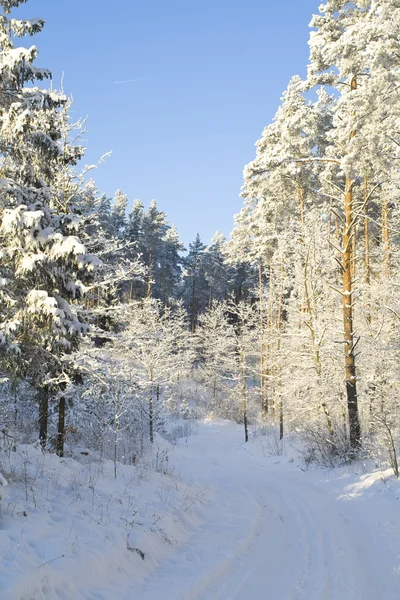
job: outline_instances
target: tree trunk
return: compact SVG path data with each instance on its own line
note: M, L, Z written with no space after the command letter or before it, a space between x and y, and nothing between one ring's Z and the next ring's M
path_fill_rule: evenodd
M149 399L149 430L150 442L153 443L154 441L154 417L153 396L153 385L152 383L151 387Z
M192 284L192 293L191 314L191 332L194 333L196 328L195 306L195 277L193 277Z
M247 386L246 375L245 362L245 358L243 350L240 351L241 371L241 378L242 394L243 416L244 429L245 439L245 443L249 442L248 441L248 428L247 405Z
M117 476L117 463L118 453L119 431L119 419L116 415L115 417L114 424L114 454L113 458L114 468L114 477L116 480Z
M13 381L14 401L14 426L16 426L18 421L18 398L17 391L18 387L16 381Z
M149 270L147 288L147 298L150 298L152 293L152 280L153 260L153 251L154 250L150 249L149 258Z
M343 248L342 273L343 289L342 293L343 305L344 333L345 363L345 375L350 437L350 444L353 449L358 449L361 444L361 432L359 419L356 380L355 351L355 344L353 314L353 294L352 267L353 253L354 249L352 236L354 235L353 208L353 183L347 175L346 180L345 204L344 209L345 221L343 235Z
M356 254L357 250L357 227L356 223L353 224L351 236L352 234L352 249L351 270L351 277L353 281L356 279L357 271L357 258Z
M64 455L65 426L65 412L66 404L65 397L61 397L59 401L58 414L58 429L56 443L56 452L59 457L63 457Z
M48 424L49 391L46 386L39 390L39 438L41 447L43 451L45 451L47 442Z

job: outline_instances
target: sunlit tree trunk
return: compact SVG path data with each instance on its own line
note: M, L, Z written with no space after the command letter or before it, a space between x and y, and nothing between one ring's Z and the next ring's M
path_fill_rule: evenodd
M354 323L353 310L353 293L352 266L354 247L353 243L354 227L353 198L353 183L349 176L346 176L346 183L344 205L344 215L345 219L343 233L343 237L342 280L343 284L342 291L342 297L344 328L345 372L345 376L347 400L349 422L350 444L353 449L359 448L361 443L361 434L358 407L356 376L355 349Z

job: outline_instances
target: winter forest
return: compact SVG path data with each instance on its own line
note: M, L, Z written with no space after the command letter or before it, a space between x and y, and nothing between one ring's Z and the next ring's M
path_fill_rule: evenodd
M51 73L37 59L42 19L19 20L12 13L27 0L0 0L0 421L0 597L7 599L222 599L394 599L400 597L397 500L400 465L399 359L400 355L400 96L400 3L396 0L325 0L310 22L308 77L293 76L282 96L274 120L266 125L243 172L242 205L228 240L218 230L210 242L198 236L185 248L173 223L155 199L147 206L118 189L111 198L96 186L96 165L84 167L83 122L71 118L72 99L54 87ZM276 487L260 499L261 482L274 479ZM268 580L264 565L254 566L256 555L268 556ZM356 504L366 488L372 501ZM347 499L340 511L333 502L341 495ZM331 499L320 497L323 479Z

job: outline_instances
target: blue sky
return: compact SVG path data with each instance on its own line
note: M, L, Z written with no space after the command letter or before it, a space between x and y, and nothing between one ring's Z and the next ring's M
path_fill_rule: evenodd
M153 197L167 214L170 223L176 223L182 240L187 244L199 233L206 244L218 228L227 236L233 228L233 214L239 211L242 203L239 197L243 166L255 156L254 144L275 113L282 93L293 74L305 75L308 56L308 24L321 0L201 0L113 0L30 0L17 11L19 16L45 18L45 31L33 40L41 52L37 65L51 68L56 88L64 71L64 89L74 97L74 117L88 116L86 142L88 150L84 161L91 164L110 149L113 155L94 173L99 190L111 196L118 187L132 199L141 198L146 207ZM142 81L120 84L114 82L145 77Z

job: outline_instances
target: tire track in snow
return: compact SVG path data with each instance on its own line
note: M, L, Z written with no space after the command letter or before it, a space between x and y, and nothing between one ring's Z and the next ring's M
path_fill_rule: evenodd
M178 550L174 557L160 566L156 573L148 578L146 583L124 600L151 600L162 598L166 600L193 600L203 597L209 587L226 575L231 568L233 562L250 548L261 527L260 523L263 516L262 508L256 500L248 491L245 486L237 482L230 469L226 470L226 442L222 434L222 429L215 428L212 435L202 436L201 451L196 451L196 437L192 441L194 447L190 453L190 445L186 448L181 448L181 459L186 462L190 473L195 472L202 484L214 490L214 496L204 510L204 522L197 529L187 544ZM248 507L245 512L242 507ZM179 571L179 578L175 575Z
M392 578L389 582L392 566L398 558L388 550L383 561L369 538L368 510L364 520L358 515L361 504L337 500L329 494L332 489L300 472L293 466L283 464L278 467L267 461L258 461L241 447L239 428L227 424L220 427L203 426L203 434L183 448L180 457L198 477L197 481L217 490L215 497L204 510L204 524L186 546L177 552L175 559L163 565L137 594L124 600L159 600L267 600L400 600L399 585L395 592ZM197 561L193 570L193 561Z
M234 561L241 557L251 546L260 528L262 513L259 507L251 503L252 499L249 495L249 506L251 506L251 518L248 522L247 534L233 547L228 544L224 544L215 552L216 544L221 545L220 538L227 534L230 519L228 514L226 522L220 522L212 517L212 509L209 509L211 519L196 532L188 543L158 570L155 577L150 577L144 587L136 591L135 596L131 595L124 600L132 600L136 598L143 600L153 600L158 597L167 600L196 600L203 597L213 584L228 574ZM219 505L218 496L212 502ZM220 508L217 516L220 516ZM179 580L176 576L179 572Z
M394 592L390 583L390 564L396 558L388 556L384 561L380 560L370 537L368 523L362 523L357 510L360 506L355 507L350 503L339 503L324 492L323 488L319 490L312 484L293 473L291 476L283 473L282 478L286 479L284 486L296 489L295 501L303 513L307 524L308 536L317 540L308 579L308 584L294 595L295 600L374 600L380 598L387 600L398 600L400 596L399 592ZM319 551L321 560L317 557Z
M282 598L288 600L293 597L294 590L299 590L299 582L306 586L307 578L305 574L311 567L311 546L307 533L307 527L302 512L295 501L281 490L267 486L267 491L263 497L258 493L251 489L254 485L254 480L251 485L247 485L248 491L262 507L263 517L255 544L240 561L235 561L229 574L230 579L216 587L204 596L200 596L201 600L239 600L243 598L258 598L257 592L266 588L271 599ZM282 569L282 561L285 560L286 570L285 577L280 580L276 589L271 590L271 582ZM248 462L241 462L248 472ZM256 472L257 479L260 474Z
M347 532L344 533L343 525L337 520L336 511L324 494L313 486L308 486L306 482L299 479L293 474L293 480L290 487L295 487L297 494L292 495L293 503L297 504L304 520L307 538L312 540L310 562L307 574L299 584L292 592L291 599L296 600L358 600L359 595L356 591L352 568L348 569L349 560L344 561L341 546L349 544ZM313 500L310 504L310 494Z

